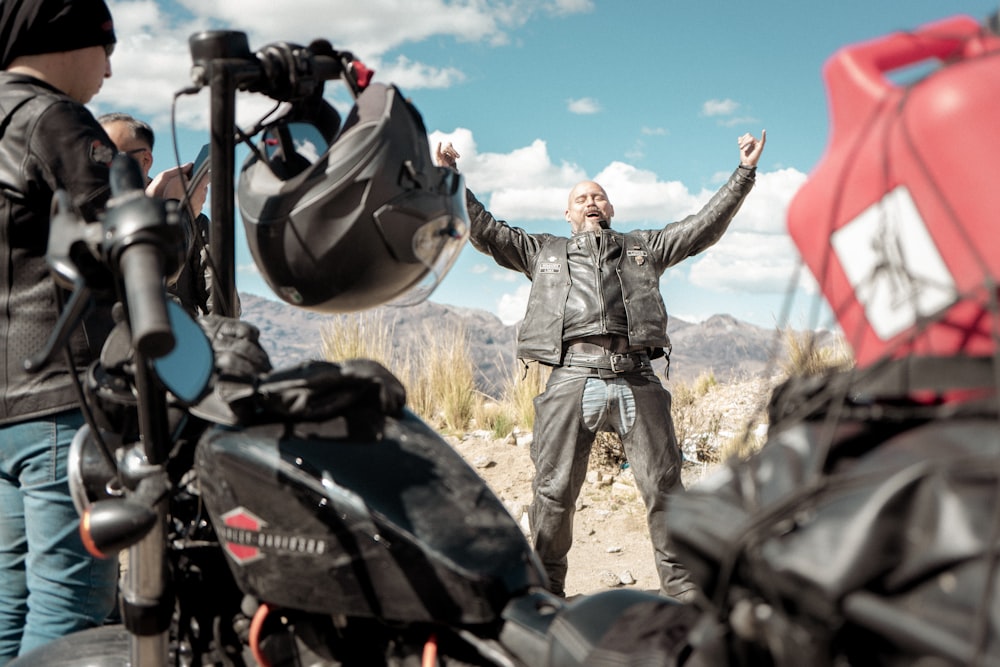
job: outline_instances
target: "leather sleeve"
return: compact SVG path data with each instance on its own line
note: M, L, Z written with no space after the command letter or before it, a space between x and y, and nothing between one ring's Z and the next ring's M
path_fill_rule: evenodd
M531 278L533 269L534 259L548 235L537 235L528 233L522 229L509 226L506 222L497 220L476 198L470 190L466 190L467 206L471 223L470 241L477 250L490 256L502 267L518 271Z
M86 220L95 221L103 210L110 196L109 177L109 166L116 150L104 131L86 108L67 100L50 104L31 127L24 172L30 194L38 196L39 214L47 218L49 214L48 206L53 192L60 188L65 189L71 194L73 201Z
M713 245L723 236L754 184L754 171L737 168L728 180L698 212L676 222L669 224L661 230L647 232L647 242L661 272L689 257L702 252Z

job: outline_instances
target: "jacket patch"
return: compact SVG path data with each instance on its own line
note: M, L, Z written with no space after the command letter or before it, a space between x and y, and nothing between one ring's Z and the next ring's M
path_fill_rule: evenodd
M645 263L648 253L644 250L639 247L635 247L626 251L627 256L633 259L637 265L641 266Z
M559 273L561 270L561 263L557 262L539 262L539 273L544 274L550 274Z
M100 140L94 140L91 145L90 150L90 160L95 163L102 164L109 166L115 154L114 149Z

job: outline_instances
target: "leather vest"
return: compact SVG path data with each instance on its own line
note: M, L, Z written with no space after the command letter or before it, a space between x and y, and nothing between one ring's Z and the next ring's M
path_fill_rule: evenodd
M571 239L550 237L536 256L536 266L526 314L518 333L518 358L538 360L555 366L561 362L563 339L606 333L627 335L630 346L651 348L658 357L671 345L666 332L667 314L658 286L659 274L653 262L637 261L639 257L648 257L649 252L640 236L604 230L599 234L585 234ZM568 248L581 237L583 242L595 242L602 238L602 254L577 256L577 261L587 256L591 261L590 270L569 271ZM587 309L582 313L568 314L566 307L572 292L575 306ZM614 268L602 271L601 266L609 261ZM635 250L631 257L620 249ZM567 321L573 321L573 328L566 328Z

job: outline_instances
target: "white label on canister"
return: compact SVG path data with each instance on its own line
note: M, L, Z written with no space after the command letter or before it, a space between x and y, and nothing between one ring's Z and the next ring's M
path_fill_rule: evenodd
M935 314L956 301L957 293L954 278L948 270L907 188L899 186L831 235L831 243L871 327L881 340L887 340L913 327L920 318Z

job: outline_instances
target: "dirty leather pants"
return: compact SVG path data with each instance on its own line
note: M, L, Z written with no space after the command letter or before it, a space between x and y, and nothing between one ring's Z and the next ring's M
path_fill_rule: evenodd
M643 367L627 373L615 374L610 371L571 366L554 367L543 393L534 399L535 419L531 457L536 468L529 517L533 545L547 572L552 592L563 596L577 499L586 476L591 449L598 431L613 431L619 434L639 491L646 505L648 525L663 595L680 596L696 587L668 549L666 511L669 493L683 490L680 477L682 461L670 414L671 398L647 362Z

